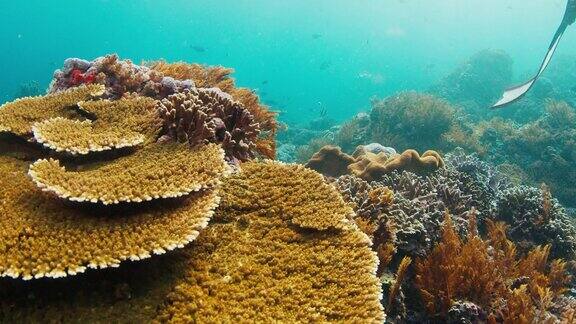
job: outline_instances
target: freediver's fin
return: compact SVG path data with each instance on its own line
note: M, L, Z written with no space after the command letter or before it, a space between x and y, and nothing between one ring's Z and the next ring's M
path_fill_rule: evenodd
M536 75L528 81L522 84L506 90L498 101L491 108L493 109L500 108L514 102L524 96L532 87L545 70L550 62L567 27L574 22L574 5L575 1L569 0L562 22L558 28L551 42L545 57Z

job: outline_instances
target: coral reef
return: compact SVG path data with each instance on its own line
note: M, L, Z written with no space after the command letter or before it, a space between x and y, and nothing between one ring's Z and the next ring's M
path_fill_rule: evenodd
M504 89L510 85L512 81L512 60L510 56L504 52L499 50L484 50L475 54L430 89L431 92L454 103L465 106L468 112L474 112L474 116L481 116L486 115L487 107L494 103L499 97Z
M275 139L278 126L276 119L277 114L261 103L255 92L249 89L236 87L234 81L230 76L233 70L219 66L213 67L208 67L196 64L190 64L182 62L172 63L161 61L149 63L151 69L169 77L179 80L193 80L197 88L218 88L223 92L230 95L234 101L240 103L253 117L255 123L259 125L260 133L256 143L258 153L264 157L271 159L275 158L276 143Z
M195 319L202 321L312 321L351 321L374 322L383 320L383 312L379 300L381 294L379 285L373 273L377 264L375 255L369 249L369 240L346 217L351 211L331 188L324 184L320 176L299 166L285 166L275 163L257 164L243 164L243 171L225 182L222 204L209 231L198 242L197 255L187 273L188 279L171 294L167 307L160 312L159 320L184 321ZM321 223L303 228L291 216L305 215L312 221ZM305 188L319 188L324 194L317 195ZM242 192L225 188L245 188ZM322 229L340 227L338 231Z
M161 204L146 204L139 206L121 206L115 209L69 205L49 195L43 194L26 176L27 164L11 158L2 157L0 172L0 212L3 216L0 220L0 275L28 279L46 277L58 277L78 274L89 268L117 267L122 260L139 260L183 246L193 240L207 224L218 202L218 197L214 191L203 191L179 201L168 201Z
M456 109L447 102L430 95L413 92L405 92L382 100L373 102L370 114L370 122L366 133L367 142L375 142L385 145L389 145L401 150L412 148L422 152L431 147L442 149L443 137L456 122L455 117Z
M219 177L228 172L222 150L216 145L207 145L190 150L187 146L179 144L155 144L142 149L129 156L119 158L101 166L79 171L67 171L58 160L50 159L41 159L31 165L28 173L36 185L44 191L51 192L62 198L73 201L109 204L117 204L121 202L140 202L163 198L174 198L183 196L202 190L215 187L219 181Z
M128 93L134 93L159 99L171 94L190 88L194 87L194 82L191 80L177 80L171 77L166 77L156 71L145 66L140 66L133 63L129 60L120 60L117 55L112 54L89 61L75 58L71 58L66 60L62 69L55 72L53 80L48 91L50 93L55 93L84 84L103 84L106 88L106 95L108 98L117 99Z
M229 160L247 161L256 157L257 143L260 132L259 126L254 120L254 116L239 103L232 100L230 96L216 88L206 89L201 88L189 90L169 96L158 103L158 110L164 125L162 133L165 138L170 140L189 143L192 148L200 144L215 143L221 144Z
M562 258L568 260L576 259L576 229L556 199L552 198L546 188L540 189L524 186L515 186L503 191L497 198L494 215L497 220L504 221L510 226L507 232L510 238L516 242L521 251L525 251L539 245L551 245L551 255L555 258Z
M35 122L39 122L56 117L66 117L70 115L73 107L77 105L78 102L91 99L102 94L104 90L103 86L95 85L79 87L47 96L21 98L11 102L3 104L0 108L0 132L9 132L16 135L28 137L32 135L32 127Z
M259 131L254 143L257 154L267 158L275 158L275 138L277 129L276 114L260 103L258 96L248 89L236 87L233 79L229 77L233 70L221 67L207 67L200 65L181 62L175 63L169 63L162 61L150 62L145 65L137 65L128 60L120 60L117 55L112 54L89 61L74 58L66 60L62 69L55 72L49 93L57 93L67 89L85 85L99 84L105 86L105 97L115 99L136 94L160 100L172 95L199 88L218 88L220 93L231 98L249 112L251 121L258 126ZM247 120L247 113L243 113L237 119L229 122L243 122ZM247 125L237 125L236 132L242 127Z
M415 265L416 273L416 285L419 289L424 304L430 317L439 320L444 320L454 314L457 300L464 300L474 304L467 307L473 315L478 316L483 313L487 313L490 322L504 322L519 321L523 323L533 323L556 319L562 315L550 313L552 303L566 292L570 277L566 271L566 262L560 260L548 261L550 246L536 247L523 257L518 257L515 245L506 238L504 223L488 223L488 239L482 239L475 230L476 224L472 216L470 223L470 229L466 240L462 240L453 229L451 219L447 213L443 227L442 240L426 258L417 260Z
M374 143L366 146L359 146L352 156L345 153L338 147L330 146L326 146L320 149L306 164L306 166L329 177L337 177L347 174L351 174L368 181L377 181L387 174L397 171L408 171L415 172L419 174L427 174L444 167L444 162L441 156L437 152L429 150L420 156L415 150L406 150L401 154L397 154L394 149L384 147Z
M32 128L35 140L47 147L58 152L64 152L74 155L78 154L85 155L94 152L98 152L139 145L156 141L161 125L161 121L155 108L155 101L145 97L132 98L113 101L105 100L82 102L78 103L79 111L90 118L82 121L58 117L35 123Z

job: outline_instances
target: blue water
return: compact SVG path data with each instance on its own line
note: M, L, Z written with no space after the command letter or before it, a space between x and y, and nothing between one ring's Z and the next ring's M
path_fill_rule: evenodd
M486 48L503 49L514 59L516 75L535 71L563 13L565 2L558 0L359 0L352 1L326 0L161 1L141 0L114 1L110 0L54 1L0 1L0 99L4 101L12 98L22 83L37 80L43 88L47 86L53 72L68 57L94 58L107 53L117 53L136 62L161 58L171 61L180 60L233 67L239 84L258 90L265 103L282 112L281 118L290 123L300 123L316 116L325 108L333 119L342 120L369 106L369 99L374 96L383 97L404 89L424 90L475 52ZM576 30L567 33L558 54L576 53Z

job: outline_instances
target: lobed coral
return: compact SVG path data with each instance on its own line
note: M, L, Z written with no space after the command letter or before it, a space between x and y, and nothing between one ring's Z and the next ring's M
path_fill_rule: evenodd
M166 139L189 143L192 148L200 144L215 143L221 144L229 160L247 161L254 158L256 154L258 137L260 133L259 125L254 121L254 117L239 103L232 100L230 96L216 88L206 89L185 90L187 91L172 95L158 103L157 109L163 121L164 129L162 133Z
M396 171L406 170L424 174L429 173L444 167L444 162L441 156L436 152L431 150L427 151L421 156L415 150L406 150L401 154L397 154L394 149L389 150L379 145L370 145L364 146L359 146L352 156L345 153L338 147L330 146L326 146L321 149L309 160L306 166L327 176L336 177L347 174L351 174L368 181L377 181L387 174ZM372 152L370 148L376 148L377 153Z

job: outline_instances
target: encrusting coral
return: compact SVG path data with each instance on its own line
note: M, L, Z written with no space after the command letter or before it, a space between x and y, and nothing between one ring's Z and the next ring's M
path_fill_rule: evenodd
M63 118L59 117L36 123L32 127L35 140L47 147L58 152L66 152L74 155L130 147L155 141L161 128L161 120L155 107L155 100L145 97L136 97L113 101L105 100L82 102L78 104L80 112L87 115L89 119L83 121Z
M63 201L41 192L26 176L27 163L6 157L0 157L0 215L0 276L20 277L27 279L46 277L59 277L81 273L87 268L117 267L124 259L137 260L147 258L154 254L161 254L173 249L182 247L192 241L207 224L220 198L214 190L205 190L180 199L136 205L109 208L94 206L79 206L67 204Z
M375 274L378 259L370 249L370 240L346 217L353 212L331 187L325 183L320 175L300 166L268 162L244 164L240 173L226 180L223 186L222 203L209 228L203 232L193 248L195 254L187 271L186 280L174 289L165 308L160 311L158 321L187 322L191 321L208 322L214 321L235 322L253 321L260 322L323 322L327 321L360 322L382 322L384 318L383 308L380 303L381 289Z
M98 96L102 95L104 91L104 87L100 85L88 85L45 96L21 98L0 106L0 132L9 132L16 135L24 137L28 137L32 135L32 127L35 122L39 122L56 117L67 117L78 102L91 99Z
M247 161L256 157L258 137L260 133L259 125L254 121L254 116L238 102L233 101L231 97L217 88L204 89L204 88L188 90L170 96L158 103L158 111L163 121L164 127L163 132L165 139L181 142L188 142L192 148L200 144L215 143L221 144L229 160Z
M328 145L323 147L316 153L312 157L306 164L307 167L329 177L338 177L349 173L348 167L355 162L354 158L345 153L338 147Z
M337 177L347 174L351 174L368 181L378 181L387 174L397 171L409 171L421 174L427 174L444 167L444 162L441 156L435 151L429 150L420 156L415 150L407 150L400 154L395 153L395 151L379 151L376 153L369 150L369 146L358 146L352 156L342 152L340 148L332 146L325 146L309 160L306 166L327 176L332 177Z
M162 198L172 198L184 196L196 191L215 187L219 182L219 178L228 171L228 167L224 161L224 153L220 147L214 144L206 145L190 149L187 145L174 143L168 144L163 143L149 146L138 151L131 155L113 160L100 167L96 167L81 171L67 171L58 160L50 159L41 159L30 166L29 174L38 187L45 191L54 193L58 196L72 201L111 204L117 204L121 202L139 202Z

